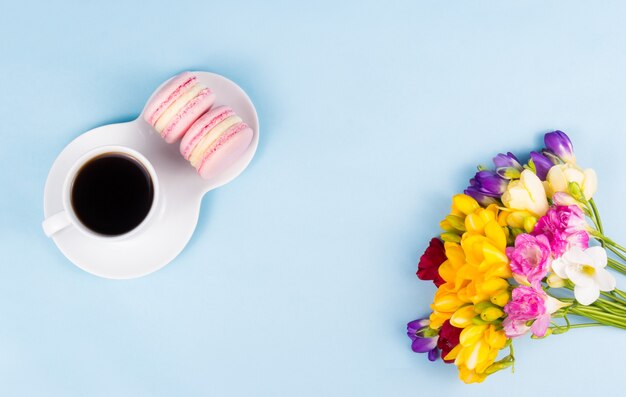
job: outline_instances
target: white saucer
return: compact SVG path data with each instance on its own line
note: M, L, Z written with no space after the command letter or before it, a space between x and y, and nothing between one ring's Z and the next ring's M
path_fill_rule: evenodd
M111 145L126 146L143 154L154 167L160 184L162 200L148 227L127 239L110 241L89 236L71 225L51 236L55 243L65 256L78 267L97 276L114 279L126 279L144 276L161 268L173 260L184 248L190 239L197 224L202 196L209 191L230 182L248 166L257 149L259 137L259 124L256 111L250 99L242 89L233 82L217 74L205 72L195 72L199 80L214 91L217 98L216 105L228 105L255 131L252 143L240 160L218 177L210 180L203 180L191 165L180 155L178 144L168 144L139 116L135 121L98 127L83 134L71 142L57 157L47 178L44 196L44 213L45 219L63 210L63 186L69 170L83 154L97 147Z

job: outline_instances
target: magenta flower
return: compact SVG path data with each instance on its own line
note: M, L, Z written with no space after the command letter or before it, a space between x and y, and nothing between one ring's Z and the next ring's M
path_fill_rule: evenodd
M561 131L557 130L552 132L545 134L544 141L546 148L549 153L554 155L564 162L569 163L575 163L575 157L573 149L573 145L571 141L567 135Z
M589 245L589 236L587 230L587 224L582 210L577 205L561 206L556 205L550 208L546 214L538 220L532 233L534 236L543 235L548 239L552 253L555 258L562 256L565 251L571 248L575 247L585 250Z
M507 315L502 324L507 337L512 338L518 337L531 330L534 335L538 337L544 337L550 322L550 313L547 308L546 301L548 297L543 291L539 291L534 288L522 285L515 288L512 292L511 301L505 305L504 310ZM531 326L527 325L528 321L532 321Z
M516 279L521 282L526 281L536 288L541 289L541 281L546 275L549 269L551 258L551 251L549 241L547 237L543 235L534 236L529 234L519 234L515 241L515 247L507 247L506 252L510 260L510 267Z
M407 325L407 334L412 341L412 350L417 353L428 353L428 359L431 361L435 361L439 355L439 351L437 347L438 337L437 335L433 337L426 337L424 334L425 331L430 329L429 326L430 321L427 319L419 319L409 322Z

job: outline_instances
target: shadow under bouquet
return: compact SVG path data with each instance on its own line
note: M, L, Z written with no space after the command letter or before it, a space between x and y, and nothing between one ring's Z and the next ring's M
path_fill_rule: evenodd
M407 329L413 351L426 354L432 362L439 358L456 365L461 380L467 383L481 382L489 375L514 365L513 340L528 334L533 338L541 338L566 332L574 328L609 326L626 329L626 293L616 288L615 272L626 274L626 249L605 235L599 212L593 198L597 188L597 178L594 169L584 169L577 164L570 138L560 130L544 134L545 149L531 152L527 163L523 164L511 153L496 155L492 170L480 167L464 193L453 196L450 214L439 223L443 233L431 240L419 262L417 276L422 280L432 281L437 288L431 306L432 312L429 317L408 322Z

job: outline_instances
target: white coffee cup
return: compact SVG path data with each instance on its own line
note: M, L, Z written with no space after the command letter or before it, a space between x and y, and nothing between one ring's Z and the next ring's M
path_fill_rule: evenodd
M138 233L146 227L155 214L159 201L160 192L157 174L154 168L147 158L137 151L128 147L113 145L99 147L89 151L80 157L74 164L66 175L62 191L63 210L58 212L44 220L42 224L43 229L46 236L51 237L58 232L69 227L73 227L90 237L101 239L105 239L108 241L125 239ZM140 224L128 232L118 235L111 236L100 234L90 229L81 222L76 214L72 205L71 198L73 185L77 175L84 165L93 159L107 154L128 156L143 167L151 179L153 190L153 198L151 207L147 214Z

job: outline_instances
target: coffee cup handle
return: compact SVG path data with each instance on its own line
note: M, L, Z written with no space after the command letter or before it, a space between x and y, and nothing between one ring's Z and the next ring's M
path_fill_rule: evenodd
M42 222L42 226L45 233L47 237L51 237L54 234L70 225L71 221L68 215L67 211L64 210L49 217Z

